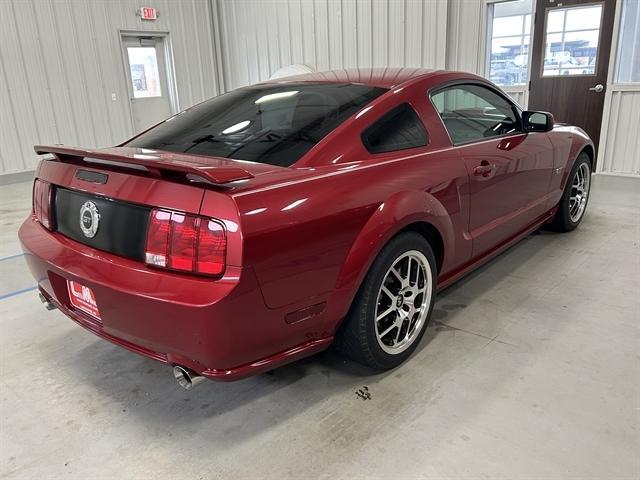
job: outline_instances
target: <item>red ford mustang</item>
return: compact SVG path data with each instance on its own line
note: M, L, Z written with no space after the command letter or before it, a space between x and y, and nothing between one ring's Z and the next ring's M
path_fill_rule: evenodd
M584 215L595 158L593 144L580 128L555 124L549 113L523 111L489 81L471 74L447 71L362 69L311 74L242 88L187 109L117 147L96 150L55 146L36 146L37 153L51 155L39 162L33 192L33 214L23 223L19 234L30 270L38 282L41 299L48 308L57 308L93 333L128 349L174 366L175 377L186 389L203 378L231 380L264 371L325 349L333 343L346 355L377 370L396 367L412 353L427 327L436 292L546 223L558 232L575 229Z

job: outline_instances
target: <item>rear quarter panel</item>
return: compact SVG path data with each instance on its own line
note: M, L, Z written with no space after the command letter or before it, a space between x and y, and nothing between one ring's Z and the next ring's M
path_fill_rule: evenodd
M455 151L449 150L418 154L407 157L318 168L314 176L262 191L241 193L234 196L240 213L244 245L244 263L255 269L267 306L274 309L286 307L286 312L327 301L328 307L324 315L318 317L309 327L330 334L337 323L344 315L366 271L380 249L392 236L410 223L424 221L436 226L447 243L443 270L450 269L468 259L471 246L461 225L466 225L469 210L466 202L467 174Z
M398 232L413 222L426 222L435 226L444 240L445 250L440 276L462 265L471 256L471 241L466 230L468 223L468 174L427 97L428 84L417 82L381 96L314 147L292 170L297 173L290 178L257 188L241 189L232 194L239 211L244 247L244 264L254 269L268 308L282 310L283 314L326 302L326 309L305 322L309 337L331 335L346 313L363 278L380 249ZM370 155L359 140L361 132L390 109L405 101L419 113L431 139L427 146L384 154Z

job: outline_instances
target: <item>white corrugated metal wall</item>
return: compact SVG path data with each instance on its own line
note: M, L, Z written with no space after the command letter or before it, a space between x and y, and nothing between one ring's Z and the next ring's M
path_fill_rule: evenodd
M637 132L640 118L640 3L636 0L623 0L617 4L616 21L618 28L618 36L614 35L612 46L612 58L605 100L604 119L600 142L602 146L599 156L598 170L606 173L640 175L640 137Z
M610 85L610 106L607 114L605 108L605 114L608 121L607 127L604 131L601 140L605 145L600 157L599 171L610 173L640 175L640 135L638 135L638 124L640 120L640 85Z
M485 45L484 32L486 32L487 10L487 2L483 0L448 0L446 65L447 69L483 73L485 61Z
M296 63L305 63L319 70L363 66L419 66L464 70L483 74L488 0L183 0L152 0L147 3L160 9L160 19L152 23L142 22L134 13L139 4L134 0L49 0L1 0L3 9L0 18L0 173L33 169L36 159L30 147L35 143L62 143L89 146L112 145L133 134L117 29L169 31L171 37L180 107L185 107L226 90L268 78L278 67ZM608 120L606 159L600 166L607 172L638 173L640 149L630 140L635 123L624 120L635 115L636 93L626 91L613 94ZM526 91L508 92L526 107ZM111 92L117 93L117 102L111 102Z
M292 64L306 64L317 70L378 66L382 67L417 66L444 68L446 47L447 0L281 0L266 2L255 0L218 0L223 31L223 53L225 84L229 89L266 79L280 67Z
M61 143L91 147L114 145L133 134L118 30L148 31L168 31L173 53L179 106L183 108L219 93L214 50L210 0L153 0L143 3L156 7L160 14L158 21L142 21L135 13L141 2L134 0L68 0L63 1L25 0L0 0L0 172L7 173L32 170L38 160L31 147L36 143ZM117 94L115 103L111 98L112 93Z

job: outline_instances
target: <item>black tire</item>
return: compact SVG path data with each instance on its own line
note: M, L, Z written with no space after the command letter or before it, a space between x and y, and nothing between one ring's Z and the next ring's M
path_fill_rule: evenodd
M591 177L591 161L589 156L584 151L578 156L568 177L566 185L553 220L547 225L547 229L558 232L568 232L574 230L581 222L584 216L590 195ZM571 196L574 189L574 181L578 171L582 168L586 168L588 172L588 183L586 199L581 213L577 219L571 215Z
M394 368L404 362L416 348L425 332L432 312L435 297L437 272L435 257L431 247L425 238L414 232L406 232L396 236L382 249L370 268L355 298L348 314L336 335L335 346L339 352L357 362L377 370L386 370ZM388 276L391 268L397 260L416 251L422 253L428 264L432 287L427 288L422 298L416 297L415 301L424 306L426 317L419 316L413 322L410 317L401 324L407 327L407 336L412 338L403 351L392 354L384 351L379 342L376 330L376 317L378 305L378 296L383 283ZM428 278L427 266L423 264L424 286ZM416 269L416 278L419 283L419 270L421 263ZM416 325L413 332L409 336L410 325ZM424 298L428 299L429 304L423 304ZM404 299L403 295L398 295Z

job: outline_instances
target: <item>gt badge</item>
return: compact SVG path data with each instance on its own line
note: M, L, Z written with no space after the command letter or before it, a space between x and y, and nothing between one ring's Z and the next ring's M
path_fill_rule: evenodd
M96 234L98 230L100 218L100 215L96 205L92 201L87 201L82 206L80 210L80 227L84 235L88 238L93 238Z

